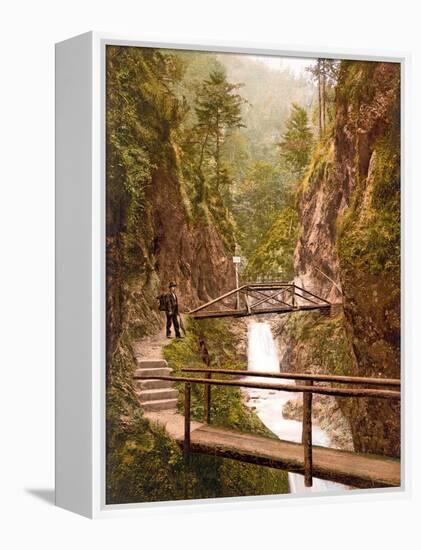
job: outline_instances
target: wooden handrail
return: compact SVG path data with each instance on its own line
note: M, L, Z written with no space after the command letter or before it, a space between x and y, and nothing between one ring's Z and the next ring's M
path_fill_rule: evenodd
M289 289L287 290L293 294L293 296L301 298L306 301L312 303L316 305L320 305L319 303L314 300L297 292L297 288L294 286L292 291Z
M326 386L310 386L260 383L241 380L228 380L201 378L168 376L166 375L153 375L143 376L135 375L134 378L138 380L165 380L177 382L186 382L215 385L244 387L262 389L285 391L296 393L305 392L342 397L374 397L395 400L400 400L400 392L390 390L364 389L356 389L334 388Z
M267 281L265 282L257 282L245 283L247 284L243 285L251 288L256 287L260 288L264 287L268 287L270 288L274 286L285 286L285 287L289 286L293 286L294 284L293 282L279 281Z
M401 383L399 379L371 378L336 375L281 372L277 373L260 371L256 372L247 370L221 369L213 368L193 368L187 367L180 369L184 372L195 372L228 374L255 377L303 380L311 380L317 382L328 381L346 384L360 384L384 386L400 386Z
M331 307L330 302L299 286L294 283L278 281L268 283L250 283L244 284L212 300L189 311L188 313L196 318L222 316L229 314L235 316L250 315L262 313L262 311L254 309L259 305L273 301L284 304L292 312L300 309L311 309L307 306L298 306L296 299L297 298L314 305L314 309L318 309ZM209 310L208 307L236 294L237 296L237 306L235 310ZM277 297L285 292L289 292L292 296L292 304L289 304ZM239 294L244 294L246 299L246 310L239 309ZM257 298L257 302L250 304L247 299L247 295L256 298L253 293L260 294L262 298ZM278 291L269 296L265 295L265 291ZM282 313L276 308L271 308L277 313ZM270 313L271 307L264 311ZM204 310L208 314L201 315Z
M219 297L208 302L188 312L189 314L194 313L201 310L206 307L224 299L242 290L247 285L243 285L239 287L228 292L223 295L219 296Z
M211 373L226 371L230 374L241 372L227 369L190 369L186 368L185 371L206 371L206 378L200 378L150 375L146 376L134 375L135 379L140 380L144 379L165 380L177 382L184 382L185 386L184 417L184 440L183 447L185 464L189 462L191 439L190 417L191 413L191 383L205 384L205 397L204 410L206 423L210 424L210 385L231 386L294 392L303 392L303 402L302 441L304 453L304 478L305 486L310 487L313 482L312 449L312 397L313 393L325 395L331 395L341 397L373 397L400 400L400 392L388 390L366 389L353 389L333 388L325 386L313 386L313 379L306 379L305 385L293 385L260 383L241 380L224 380L211 378ZM260 377L266 373L258 373ZM287 373L280 373L279 377ZM250 371L246 371L250 375Z
M311 295L312 296L317 299L330 305L330 302L303 288L299 286L294 283L294 288L301 290L301 291Z

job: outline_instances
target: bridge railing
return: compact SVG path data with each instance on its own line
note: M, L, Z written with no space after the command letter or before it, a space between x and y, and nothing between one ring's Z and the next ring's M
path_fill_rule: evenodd
M268 313L283 313L304 310L330 310L331 303L325 299L308 290L292 282L276 281L256 282L244 284L189 311L189 315L196 319L229 316L238 317Z
M259 275L251 277L248 277L240 273L240 281L242 285L255 284L274 282L282 280L282 273L272 272L274 273L267 273L263 275ZM292 284L294 281L288 281Z
M155 379L185 383L184 402L184 435L183 450L186 461L190 453L191 439L190 423L191 419L191 384L205 384L204 422L210 424L211 420L211 386L231 386L303 393L302 441L304 454L304 476L305 486L311 487L313 475L312 438L312 394L328 395L337 397L376 398L395 400L400 400L400 381L396 379L386 379L313 374L258 372L227 369L201 368L184 368L182 372L203 372L205 378L151 375L147 376L136 375L135 379L142 380ZM304 384L279 384L264 382L256 382L237 377L246 375L248 377L255 377L302 380ZM314 385L314 382L336 382L341 384L364 385L392 388L399 388L399 390L368 388L354 388L332 387L324 385ZM230 374L238 378L231 380L211 378L213 373Z

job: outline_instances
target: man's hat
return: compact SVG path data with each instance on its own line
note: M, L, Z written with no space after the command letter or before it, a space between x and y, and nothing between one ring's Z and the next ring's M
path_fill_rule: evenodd
M174 282L170 282L169 287L169 288L173 287L175 287L178 285Z

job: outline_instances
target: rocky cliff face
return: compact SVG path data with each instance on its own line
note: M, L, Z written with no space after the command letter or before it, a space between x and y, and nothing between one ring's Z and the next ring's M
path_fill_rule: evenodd
M342 302L343 308L327 319L314 314L292 317L280 331L286 361L296 369L381 377L400 377L400 254L399 250L400 194L399 122L400 90L400 69L398 65L387 63L343 62L336 91L336 117L332 135L320 144L301 190L299 204L301 231L294 258L296 282L333 302ZM351 426L355 450L400 455L400 410L396 402L377 399L340 399L339 403Z
M185 197L178 164L175 155L171 163L154 171L145 193L145 207L142 212L142 231L133 236L122 230L108 233L107 246L108 350L112 354L122 333L129 332L131 340L156 332L162 324L162 316L158 310L157 296L162 292L167 292L170 280L177 283L181 311L186 311L217 296L235 285L235 275L231 257L212 219L193 221L189 213L189 200ZM129 259L130 269L127 269L127 255ZM131 207L127 204L122 209Z
M182 196L180 183L175 176L158 169L154 174L147 195L150 202L153 231L153 247L152 254L154 270L159 278L161 290L168 291L168 283L173 280L177 282L181 309L186 311L217 296L235 285L235 275L232 260L214 223L207 223L203 220L193 221L189 219L184 205L186 200Z

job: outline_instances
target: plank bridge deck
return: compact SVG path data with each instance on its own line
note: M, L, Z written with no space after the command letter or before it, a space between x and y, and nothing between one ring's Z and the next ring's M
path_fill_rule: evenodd
M238 432L214 426L202 425L191 432L190 452L213 455L304 474L304 454L303 445L253 434ZM363 454L321 447L313 446L313 475L318 478L360 488L400 487L400 463L399 459L375 455ZM179 445L183 446L184 436L178 435L177 440Z

